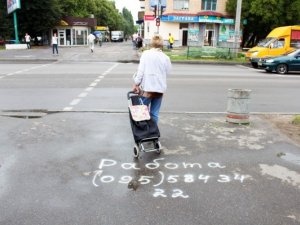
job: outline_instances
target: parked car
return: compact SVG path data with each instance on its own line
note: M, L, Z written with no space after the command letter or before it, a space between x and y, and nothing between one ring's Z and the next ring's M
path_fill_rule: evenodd
M286 54L281 56L276 57L272 57L264 59L261 59L258 63L259 67L260 66L268 72L272 72L274 71L280 74L285 74L289 72L290 71L300 71L300 49L295 49L297 50L293 50Z
M258 43L258 45L248 50L246 54L246 58L250 60L251 63L254 68L258 68L259 67L258 63L260 59L279 56L299 47L300 45L300 38L299 40L300 32L300 26L296 25L292 26L288 26L278 27L271 31L266 38Z
M5 43L8 44L16 44L16 40L12 40L14 39L10 40L6 40Z

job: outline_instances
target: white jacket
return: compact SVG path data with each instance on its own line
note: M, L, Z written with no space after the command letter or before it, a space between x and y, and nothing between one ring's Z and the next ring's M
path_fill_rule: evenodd
M141 86L144 91L149 92L154 92L163 93L167 90L166 76L170 73L171 69L171 63L170 58L166 55L159 49L152 48L152 49L144 51L141 57L136 76L134 78L134 83Z

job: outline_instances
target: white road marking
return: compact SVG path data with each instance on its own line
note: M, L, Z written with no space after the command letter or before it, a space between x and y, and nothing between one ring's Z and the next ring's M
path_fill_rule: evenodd
M89 92L93 90L95 88L93 87L89 87L84 90L88 92Z
M75 100L74 98L70 104L72 106L77 105L81 100L81 98L76 98Z
M70 111L74 108L72 107L66 107L62 110L65 111Z
M69 111L73 110L73 106L77 105L82 99L88 95L88 92L91 92L106 75L110 73L113 69L119 65L118 62L111 67L105 71L93 81L89 85L83 92L79 94L77 98L73 99L69 104L70 105L66 107L62 110L65 111Z
M99 83L96 82L94 82L89 85L90 87L94 87Z
M79 95L78 96L79 98L83 98L87 96L89 94L86 92L84 92Z
M28 68L20 70L6 74L5 74L0 78L5 78L5 77L14 75L19 74L33 70L38 69L44 67L50 66L50 65L58 62L52 62L54 63L46 64L41 65Z

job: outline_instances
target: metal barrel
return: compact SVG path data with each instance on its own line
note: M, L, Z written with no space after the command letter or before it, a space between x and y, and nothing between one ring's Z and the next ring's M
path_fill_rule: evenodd
M227 110L226 121L231 123L242 124L248 124L250 123L249 118L250 120L249 111L249 107L251 90L247 89L228 89L228 95Z

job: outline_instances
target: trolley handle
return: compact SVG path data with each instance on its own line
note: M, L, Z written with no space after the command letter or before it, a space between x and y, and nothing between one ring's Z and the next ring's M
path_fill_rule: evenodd
M127 94L127 96L128 100L129 100L131 96L136 96L140 94L133 92L135 91L129 91Z

